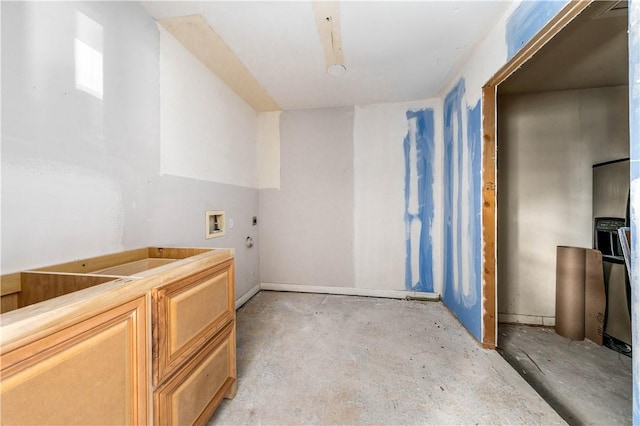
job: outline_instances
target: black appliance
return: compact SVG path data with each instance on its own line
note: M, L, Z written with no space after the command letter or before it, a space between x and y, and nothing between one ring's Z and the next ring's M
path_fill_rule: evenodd
M603 340L604 344L624 354L631 355L632 346L631 329L631 307L630 283L618 234L618 229L627 226L629 222L629 194L630 180L628 159L593 165L593 184L594 248L602 252L603 260L605 288L607 303Z

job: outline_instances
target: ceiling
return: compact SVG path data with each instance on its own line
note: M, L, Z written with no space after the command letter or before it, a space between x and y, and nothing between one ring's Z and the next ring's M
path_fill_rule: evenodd
M510 5L510 1L343 1L338 3L341 40L346 73L336 76L328 75L322 38L317 27L313 3L307 0L294 1L217 1L141 2L142 7L154 18L161 19L200 14L209 26L224 42L280 109L286 110L360 105L417 100L438 96L477 46L494 26Z
M499 94L509 94L604 87L624 85L628 85L628 60L627 7L625 1L595 2L570 23L517 71L504 82L499 85Z

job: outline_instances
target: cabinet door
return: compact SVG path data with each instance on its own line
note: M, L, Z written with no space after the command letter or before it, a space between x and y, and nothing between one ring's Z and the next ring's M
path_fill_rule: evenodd
M157 288L153 292L153 311L154 357L153 361L154 383L157 385L179 368L184 362L223 328L227 324L235 319L234 276L233 261L229 260L219 265L187 277L179 279Z
M146 315L146 298L143 296L112 308L9 351L1 354L1 394L2 402L1 423L5 425L46 424L117 425L134 424L146 424L148 420L148 369Z
M235 321L228 325L198 353L194 356L174 375L169 379L154 393L155 419L154 423L158 425L203 425L211 416L223 398L233 392L236 378L235 347Z

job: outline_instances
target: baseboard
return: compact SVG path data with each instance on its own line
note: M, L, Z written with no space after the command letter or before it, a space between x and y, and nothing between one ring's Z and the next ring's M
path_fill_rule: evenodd
M429 301L440 301L440 295L436 293L421 292L413 291L391 290L371 289L344 287L318 286L313 286L297 284L265 283L260 283L260 289L265 290L289 292L316 293L325 294L359 296L400 299L411 299Z
M246 303L249 300L259 292L261 288L261 287L260 283L252 288L235 302L235 308L236 310Z
M551 327L555 326L555 317L545 316L530 315L520 314L516 314L498 313L498 323L510 323L531 325L546 326Z

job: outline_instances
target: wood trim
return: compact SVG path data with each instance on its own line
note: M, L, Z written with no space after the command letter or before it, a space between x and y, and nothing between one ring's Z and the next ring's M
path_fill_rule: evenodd
M497 341L497 291L496 276L497 260L496 247L498 229L496 221L497 215L497 148L498 150L496 127L497 118L496 97L498 85L505 80L518 69L569 23L593 2L593 0L572 0L554 17L499 70L493 76L482 89L483 161L483 186L482 215L483 241L483 328L482 345L486 348L495 348Z
M483 135L483 176L482 230L483 246L483 279L484 283L483 294L483 329L482 343L483 347L491 349L495 348L497 336L496 269L496 243L497 239L496 230L496 165L497 161L496 148L496 86L491 85L482 88L482 103L483 115L482 119Z

